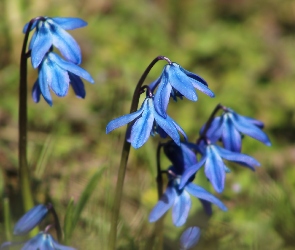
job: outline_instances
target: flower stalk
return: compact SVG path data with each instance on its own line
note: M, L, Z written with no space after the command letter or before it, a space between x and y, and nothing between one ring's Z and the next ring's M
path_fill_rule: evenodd
M120 164L119 168L115 192L115 196L113 206L113 211L111 221L111 225L109 241L109 250L115 250L116 248L117 228L121 202L122 198L122 194L125 176L126 170L130 149L130 144L127 140L127 133L129 126L128 124L125 134L121 156ZM138 107L140 96L142 92L142 86L148 74L154 65L160 60L165 60L169 63L172 63L167 57L159 56L154 59L146 69L143 74L139 80L137 84L134 92L130 110L130 114L136 111Z
M27 60L28 56L26 52L27 44L30 30L32 26L34 21L38 19L42 19L44 17L36 17L30 21L28 28L25 35L22 48L20 64L20 71L19 94L19 173L21 194L23 206L24 210L27 211L31 209L34 205L32 192L30 185L30 174L27 159Z

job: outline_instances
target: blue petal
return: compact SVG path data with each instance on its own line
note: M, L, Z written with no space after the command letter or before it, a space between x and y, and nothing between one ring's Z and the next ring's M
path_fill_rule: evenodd
M86 94L85 87L84 89L84 84L81 79L80 77L76 76L76 75L69 72L68 73L70 81L70 83L77 97L81 98L85 98Z
M223 128L223 117L215 117L212 121L209 128L206 133L206 137L210 140L211 143L214 143L220 139L222 134ZM205 128L206 124L204 124L200 131L200 135L202 135Z
M149 84L149 87L152 93L153 93L156 88L161 81L162 75L161 76L156 79L156 80Z
M134 120L135 119L139 116L140 116L143 111L143 104L142 107L137 111L133 113L122 116L113 120L109 122L106 128L106 134L110 133L113 130L117 128L127 124Z
M226 116L228 115L224 115L223 132L222 137L222 141L225 148L231 151L238 152L242 151L241 150L242 143L241 140L241 135L236 129L234 125L231 120Z
M43 249L44 244L46 244L47 237L45 236L47 235L42 232L40 232L34 237L25 243L25 244L22 248L22 250L32 250Z
M239 115L235 113L233 113L228 117L230 117L238 131L255 139L260 141L268 146L272 146L268 137L260 128L255 125L254 125L242 116Z
M152 210L149 216L149 222L154 222L156 221L165 214L174 203L176 196L177 196L176 191L173 187L169 186L168 186L165 192Z
M161 116L155 112L154 111L154 116L157 123L174 141L177 145L180 145L180 137L178 133L177 129L172 121L172 120L168 115L166 119Z
M47 103L51 106L52 106L52 100L49 86L51 85L52 79L52 70L53 70L52 66L47 58L46 57L43 61L39 71L39 78L38 76L39 82L39 86L42 94Z
M236 152L233 152L225 149L216 145L215 146L215 147L221 157L227 160L239 163L247 166L252 166L250 167L254 168L254 166L260 166L260 164L257 160L252 157L248 156L248 155Z
M186 185L185 190L191 194L191 195L200 199L206 200L219 207L221 210L226 211L227 211L227 209L225 205L217 198L213 195L201 187L196 185L192 183L190 183Z
M205 165L205 174L206 176L212 184L215 190L219 193L223 192L225 180L225 175L224 164L221 158L216 150L213 145L209 145L211 146L207 146L206 153L207 157Z
M83 78L91 83L94 83L94 81L91 76L87 71L76 65L72 63L66 61L62 59L56 54L54 52L50 52L48 56L51 60L56 62L61 68Z
M136 121L132 127L131 134L131 139L130 137L131 145L136 149L140 147L147 141L150 136L154 121L154 117L152 111L153 111L153 107L152 99L148 98L144 103L145 103L143 113L142 111L142 116Z
M183 191L180 195L176 197L175 202L172 209L172 218L174 225L178 227L183 225L185 223L189 213L189 211L191 207L191 200L189 195L184 189Z
M187 250L195 246L199 240L201 233L201 232L200 228L196 227L189 227L183 232L180 238L181 249L186 250Z
M44 205L41 204L34 207L21 217L15 225L13 233L16 235L21 235L25 234L29 232L42 221L47 214L48 212L48 208Z
M161 79L161 82L154 97L155 109L158 113L160 115L165 118L167 117L167 116L166 112L170 97L170 95L172 88L168 81L168 76L166 71L165 69L170 65L166 65L163 71Z
M184 69L180 66L179 65L180 70L186 74L191 80L191 82L194 87L195 88L199 90L207 95L211 97L213 97L215 96L213 92L208 88L208 84L207 83L204 79L197 75Z
M35 42L38 32L34 32L30 41L29 46L29 50L32 50L34 42Z
M81 54L80 48L78 44L71 35L57 25L54 24L53 21L49 20L46 22L51 24L50 25L52 36L52 42L54 46L58 48L62 55L69 61L75 64L80 64L82 59Z
M180 189L184 188L188 181L202 166L205 162L206 160L206 156L204 157L202 157L200 161L196 164L186 169L181 178L180 184L179 187Z
M243 116L243 118L247 120L247 121L260 128L261 129L263 129L264 125L264 123L260 121L250 117Z
M31 59L33 68L37 68L39 66L45 55L49 50L52 45L52 38L49 26L46 22L40 22L40 23L37 28L36 32L36 36L34 39L34 43L32 43Z
M87 22L79 18L67 17L56 17L52 18L48 18L54 21L54 23L58 24L62 28L66 30L71 30L87 26Z
M175 64L177 63L172 63L172 65L167 65L166 70L168 74L169 82L172 86L184 96L188 99L192 101L197 101L198 97L189 77L184 73L180 70L179 65Z
M164 150L165 154L176 168L176 175L182 175L184 170L197 163L197 161L195 153L184 144L180 142L180 146L176 145L174 141L170 141L170 142L164 145Z
M51 239L50 238L51 242L50 246L51 246L55 247L52 249L57 250L75 250L75 248L70 247L59 244L51 235L49 235Z
M52 77L53 75L52 81L50 86L52 90L57 96L61 97L65 96L68 92L69 86L69 76L67 72L68 71L66 71L53 62L52 63L54 66L54 70L52 70Z
M40 100L41 91L40 89L39 82L39 78L37 78L37 79L33 86L32 91L32 98L35 103L38 103Z

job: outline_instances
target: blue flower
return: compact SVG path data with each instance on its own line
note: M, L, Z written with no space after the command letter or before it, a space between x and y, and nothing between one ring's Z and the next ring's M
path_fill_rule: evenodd
M88 24L80 18L70 18L72 17L65 18L55 17L57 18L43 17L42 18L36 19L31 27L31 30L36 28L36 30L32 37L29 47L31 51L31 59L33 67L36 68L39 66L47 52L49 51L52 45L59 49L60 53L65 57L65 59L75 64L81 64L81 53L80 48L78 44L71 35L64 30L70 30L83 27ZM23 32L26 33L28 28L28 22L24 27Z
M41 204L34 207L21 217L16 224L14 228L14 234L17 235L22 235L27 233L30 231L42 221L49 211L48 208L44 205Z
M133 113L122 116L113 120L107 125L106 130L107 134L113 130L124 125L129 123L133 121L131 130L130 139L131 144L134 148L138 148L142 146L148 139L151 134L157 133L161 129L166 133L158 133L164 136L167 134L174 140L176 144L180 145L180 137L178 131L186 138L185 132L183 130L173 119L168 116L164 118L155 111L153 96L147 94L147 96L139 110Z
M185 223L188 216L189 211L191 207L191 202L190 195L198 198L202 201L203 200L214 204L224 211L228 210L223 203L218 199L203 188L192 183L193 178L189 179L181 189L179 185L181 178L181 173L185 170L185 166L178 165L180 166L172 166L167 170L169 180L168 185L165 192L161 198L152 210L149 216L149 221L152 222L156 221L161 217L172 207L172 219L175 226L181 226Z
M181 66L174 62L165 66L162 73L160 77L152 83L149 86L152 91L153 92L158 85L157 91L155 95L155 109L161 116L165 117L167 116L166 112L169 101L170 96L175 99L183 96L192 101L197 101L198 98L196 93L195 88L199 90L209 96L214 98L214 93L209 89L207 84L205 80L199 76L182 68Z
M193 226L195 227L190 227L185 230L182 234L180 238L180 242L181 250L186 250L190 249L195 246L198 242L201 234L201 232L200 228Z
M50 250L74 250L74 248L66 246L64 246L60 244L56 241L54 239L50 234L43 232L39 232L37 235L25 243L21 249L24 250L39 250L43 249Z
M242 134L247 135L255 139L260 141L269 147L271 145L270 141L267 135L261 129L264 127L262 122L249 117L243 116L238 114L231 109L226 108L223 114L219 117L215 117L212 122L205 136L213 143L221 139L223 144L225 148L231 151L237 152L241 152L242 141ZM200 132L201 134L204 127L204 125Z
M255 170L254 166L260 166L259 162L253 158L245 154L230 151L213 144L209 144L200 149L203 151L201 160L196 164L186 169L182 177L180 184L180 188L184 187L189 179L205 164L205 174L217 192L220 193L224 190L225 178L226 173L231 171L227 168L222 159L223 158L229 161L232 161L239 164L247 167L254 171Z
M74 64L61 59L58 55L53 52L48 52L44 57L41 63L38 68L39 70L39 74L38 78L33 87L32 94L33 99L35 102L39 102L41 93L49 105L52 105L52 100L50 92L50 88L57 96L62 97L68 94L69 84L71 84L77 96L83 98L85 97L85 91L83 83L80 77L81 77L93 84L94 81L88 72L78 66Z

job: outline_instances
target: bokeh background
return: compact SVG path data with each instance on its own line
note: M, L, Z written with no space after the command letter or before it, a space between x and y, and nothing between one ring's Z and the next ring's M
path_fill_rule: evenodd
M165 55L185 68L200 75L207 80L216 97L211 99L200 92L198 103L185 100L170 104L168 113L183 127L192 142L197 139L199 130L218 103L228 106L243 115L255 117L265 123L265 130L271 138L272 147L268 147L250 138L244 138L243 152L252 155L262 164L254 173L237 165L229 165L232 171L228 176L224 193L218 196L230 209L225 213L214 207L214 215L210 219L202 212L199 201L195 200L187 224L201 226L202 232L201 240L195 249L294 249L295 243L295 108L295 1L289 0L178 0L130 0L126 1L104 0L0 0L0 160L0 243L5 241L3 222L3 198L10 200L12 221L16 221L22 214L17 177L17 145L19 60L23 37L22 31L23 25L35 16L70 16L82 18L88 22L88 27L70 32L79 43L83 54L82 67L88 70L96 81L94 85L85 82L87 95L85 100L77 99L72 90L66 98L53 97L54 105L50 108L43 99L36 105L29 96L29 153L28 157L34 179L33 186L37 204L52 201L62 220L70 198L77 200L93 174L103 166L107 167L82 214L70 244L79 249L105 249L110 223L110 213L124 133L123 127L105 136L105 125L112 119L128 112L134 87L148 64L158 55ZM153 249L154 225L147 222L148 213L156 202L156 148L159 137L154 137L140 149L131 151L125 183L119 230L118 249ZM177 249L179 236L186 227L176 228L171 224L171 213L165 219L165 249ZM152 70L146 82L153 81L161 72L165 62L159 62ZM195 182L214 192L201 172ZM38 73L29 66L28 81L30 90ZM169 167L169 163L163 156L162 165Z

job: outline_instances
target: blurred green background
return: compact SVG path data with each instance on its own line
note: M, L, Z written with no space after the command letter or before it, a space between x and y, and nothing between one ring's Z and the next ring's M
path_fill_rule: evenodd
M196 249L295 249L295 118L294 114L295 100L295 1L289 0L178 0L131 0L127 1L103 0L0 0L0 170L0 243L6 240L3 227L3 198L10 200L12 221L16 221L22 214L17 177L17 146L19 59L23 38L22 29L24 24L35 16L70 16L82 18L89 23L87 27L70 32L81 46L83 57L82 67L88 70L95 80L94 86L86 82L86 100L76 98L71 89L68 96L61 99L53 96L54 105L50 108L43 99L36 105L29 96L29 153L28 157L34 180L33 186L36 202L41 203L51 201L62 219L71 196L76 201L93 174L103 165L107 167L82 215L71 242L71 246L81 249L105 249L110 223L110 212L122 144L124 129L119 129L105 136L105 125L112 119L128 112L135 85L148 64L158 55L165 55L185 68L204 77L216 95L213 100L199 92L199 100L196 104L185 100L170 104L168 112L186 131L191 141L196 141L200 128L218 103L228 106L243 115L255 117L265 123L265 129L274 145L270 148L250 138L244 138L243 152L253 156L263 165L254 173L237 165L230 166L232 173L228 174L224 193L218 196L228 206L229 211L225 213L214 207L214 214L210 219L203 214L199 201L195 200L186 225L196 225L202 228L202 237ZM131 150L125 183L119 230L118 249L153 249L154 225L148 223L147 216L157 199L155 182L156 170L155 150L159 137L154 137L138 150ZM165 221L165 249L177 249L179 236L186 227L174 228L169 212ZM164 62L159 62L152 70L146 82L153 81L161 72ZM28 79L30 91L38 73L29 66ZM197 183L214 192L202 173L195 179ZM169 162L162 157L163 166L169 166Z

